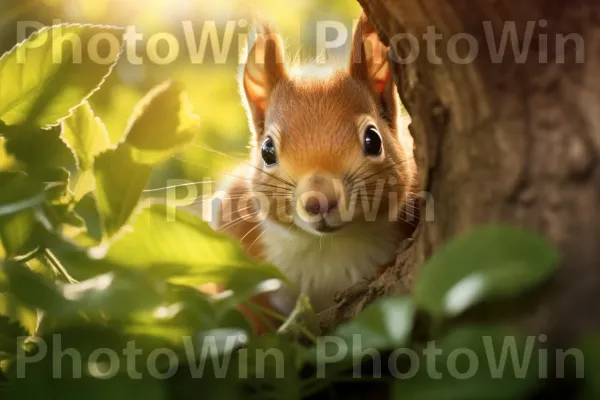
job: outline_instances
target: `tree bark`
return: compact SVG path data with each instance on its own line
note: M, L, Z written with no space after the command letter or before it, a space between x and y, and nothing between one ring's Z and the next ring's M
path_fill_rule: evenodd
M385 43L390 45L390 55L400 96L412 119L411 127L422 189L430 195L429 206L433 206L433 214L422 211L424 216L411 243L404 243L396 264L377 280L343 294L337 307L324 316L326 328L354 315L375 298L407 291L423 262L450 239L476 226L491 222L504 222L539 232L549 239L561 252L562 260L557 276L542 289L528 298L525 305L510 309L510 316L529 332L547 334L555 344L571 343L583 333L600 327L600 169L598 163L600 147L600 30L600 3L594 0L532 0L517 2L513 0L358 0ZM520 47L530 45L522 58L514 55L510 39L503 57L495 58L493 49L500 45L503 30L509 29L513 22ZM425 36L429 26L442 36L435 47L440 63L428 55ZM467 34L478 51L472 62L458 63L452 51L456 43L458 61L469 52ZM584 44L568 40L563 53L561 35L580 35ZM406 61L418 43L419 55L413 62L397 62L399 56ZM418 42L410 43L402 34L416 38Z

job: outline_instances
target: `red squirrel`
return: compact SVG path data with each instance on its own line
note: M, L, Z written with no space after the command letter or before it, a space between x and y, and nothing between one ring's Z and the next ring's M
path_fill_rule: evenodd
M388 50L363 14L354 32L349 63L324 77L307 67L293 68L287 64L282 38L267 27L257 38L241 71L240 84L252 134L250 161L238 168L224 188L226 194L213 216L212 227L237 239L251 256L277 266L295 287L281 289L255 300L285 315L293 310L299 292L307 294L315 311L319 312L333 305L335 294L366 278L373 278L383 266L393 263L400 243L412 234L417 219L411 206L416 184L416 168L413 158L412 140L407 129L407 118L401 115L399 99L386 56Z

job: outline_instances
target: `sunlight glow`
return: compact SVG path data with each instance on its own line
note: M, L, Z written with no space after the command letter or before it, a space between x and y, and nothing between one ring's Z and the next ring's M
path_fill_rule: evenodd
M183 308L183 307L180 303L176 303L168 306L164 306L156 308L153 313L153 316L160 319L168 319L172 318L180 312Z
M112 273L108 273L91 279L74 284L70 284L63 286L63 296L69 300L78 300L84 297L85 294L91 291L100 292L106 290L112 283L114 279L114 275Z
M453 314L459 314L480 298L486 287L484 277L479 274L474 274L462 280L450 289L446 296L445 302L447 311Z
M93 1L85 0L64 0L63 7L65 15L72 19L84 20L95 20L114 17L120 18L124 16L128 18L133 17L128 23L135 24L144 24L149 19L161 22L193 18L198 18L209 15L211 19L221 19L230 18L232 13L240 1L230 0L97 0ZM253 2L244 0L240 3L247 3L246 8ZM54 0L44 0L50 2Z

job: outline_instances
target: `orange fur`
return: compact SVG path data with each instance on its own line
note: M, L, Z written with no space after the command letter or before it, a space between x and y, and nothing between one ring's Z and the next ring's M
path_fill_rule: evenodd
M290 72L285 62L283 41L268 28L250 52L242 74L241 85L253 137L253 146L250 162L253 167L241 166L244 175L227 185L227 196L214 224L215 228L238 239L252 257L274 263L303 289L311 294L318 311L330 304L337 289L363 278L370 277L382 266L393 261L397 244L412 233L417 217L406 205L416 189L416 169L412 156L412 142L400 117L398 96L385 55L387 50L363 15L355 32L349 65L333 73L325 79ZM360 184L364 185L364 194L368 200L379 196L379 207L370 223L366 206L358 201L349 221L341 220L341 210L332 211L332 219L342 221L330 244L320 236L311 234L311 226L299 222L301 198L316 183L331 180L343 181L339 200L348 204ZM368 125L376 127L381 137L384 150L381 157L366 157L361 136ZM276 143L277 164L269 168L261 158L261 147L268 136ZM277 296L254 299L262 304L289 312L290 296L285 293ZM240 198L247 195L258 196L263 202L240 204ZM244 213L259 213L261 218L252 220L242 218ZM335 267L337 255L348 258L347 264ZM294 256L301 246L311 252ZM304 257L310 265L302 264Z

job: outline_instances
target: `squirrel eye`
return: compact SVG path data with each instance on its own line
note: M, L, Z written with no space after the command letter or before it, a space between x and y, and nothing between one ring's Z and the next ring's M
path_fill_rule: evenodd
M369 125L365 131L363 142L363 151L366 156L377 156L381 154L382 150L382 140L380 135L376 128L372 125Z
M262 157L267 166L271 166L277 164L277 158L276 153L275 144L272 138L269 135L263 143L261 151Z

